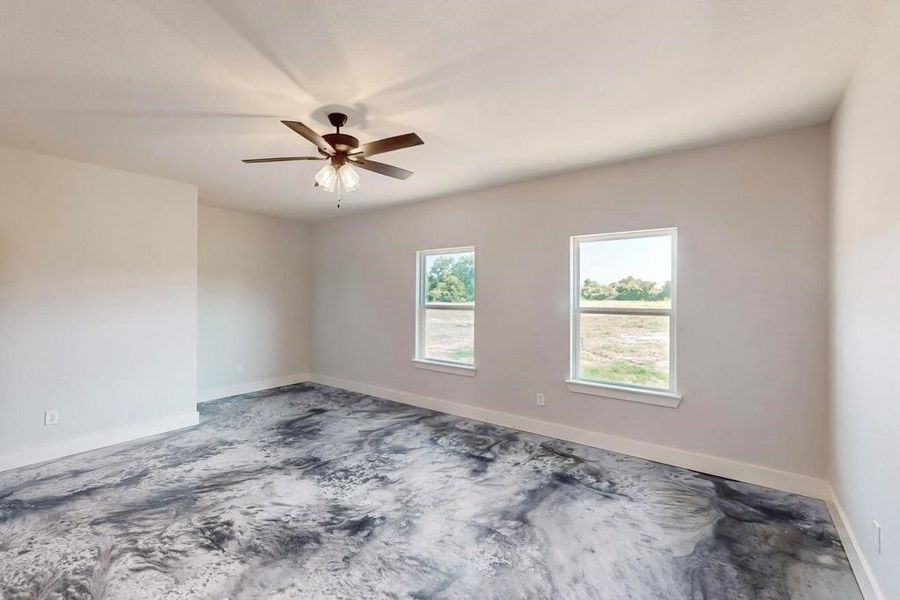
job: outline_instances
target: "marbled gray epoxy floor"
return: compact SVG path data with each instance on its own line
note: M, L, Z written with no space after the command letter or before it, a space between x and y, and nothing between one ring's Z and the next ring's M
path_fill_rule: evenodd
M321 386L298 385L203 405L200 427L0 474L0 598L402 598L797 599L861 599L825 505L813 500Z

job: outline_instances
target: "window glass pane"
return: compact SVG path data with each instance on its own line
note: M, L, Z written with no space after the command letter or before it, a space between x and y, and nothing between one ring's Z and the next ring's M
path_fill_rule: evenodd
M428 303L475 303L474 251L457 253L425 255L425 279L424 300Z
M578 377L582 379L662 389L669 389L669 316L612 315L582 313L580 317L580 334L581 340L579 370Z
M581 242L579 247L580 263L579 285L581 307L615 307L620 308L643 307L671 308L671 236L660 236Z
M425 313L424 358L429 359L468 364L474 364L474 310L440 309L426 309Z

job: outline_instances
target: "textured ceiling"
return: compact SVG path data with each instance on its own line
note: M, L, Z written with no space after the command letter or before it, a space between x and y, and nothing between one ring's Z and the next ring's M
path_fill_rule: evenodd
M364 141L415 130L427 144L378 158L417 172L409 181L399 181L361 171L361 189L347 196L342 212L413 200L630 157L824 121L831 115L881 8L881 0L650 0L641 2L602 0L293 1L143 0L63 2L59 0L3 1L4 17L0 27L0 144L198 184L203 203L308 219L336 216L333 199L311 185L318 163L241 164L240 158L311 154L315 148L277 122L282 118L302 121L325 132L328 107L343 106L352 118L345 131Z

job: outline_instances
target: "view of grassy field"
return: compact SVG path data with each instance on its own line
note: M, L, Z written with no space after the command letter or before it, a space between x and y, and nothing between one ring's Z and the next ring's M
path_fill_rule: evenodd
M669 316L649 316L594 314L581 314L580 331L582 341L579 376L584 379L622 383L655 388L668 388L669 347Z
M441 310L427 309L425 317L425 345L426 353L425 358L437 360L469 364L474 364L474 311L466 310Z
M618 300L614 299L600 300L589 300L581 298L580 306L585 307L628 308L671 308L671 299L667 298L649 301L645 300Z

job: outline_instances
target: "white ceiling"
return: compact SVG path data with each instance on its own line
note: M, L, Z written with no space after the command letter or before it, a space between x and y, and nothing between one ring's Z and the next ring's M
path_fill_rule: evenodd
M313 174L322 163L241 164L240 158L314 154L314 147L279 123L279 119L296 119L325 132L327 106L345 106L352 118L345 131L366 141L415 130L426 145L379 156L378 160L416 171L410 180L400 181L361 171L361 189L347 196L342 212L412 200L614 160L824 121L832 114L881 7L881 0L476 0L234 1L218 0L2 1L4 17L0 26L0 144L198 184L203 203L313 220L338 215L332 197L312 187Z

